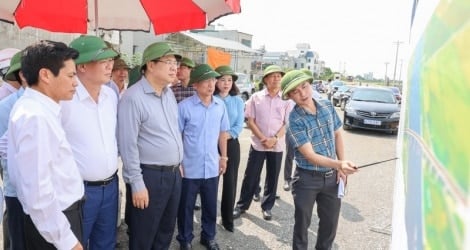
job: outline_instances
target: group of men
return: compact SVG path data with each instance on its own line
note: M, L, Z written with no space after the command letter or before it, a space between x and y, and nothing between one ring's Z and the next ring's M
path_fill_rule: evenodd
M41 41L21 50L9 51L8 66L2 77L6 81L1 88L24 86L19 91L11 90L0 103L2 110L2 163L4 174L7 206L10 249L114 249L116 242L116 227L118 215L118 156L122 158L124 179L129 188L129 202L126 221L129 227L130 249L169 249L178 215L179 221L179 238L182 248L191 248L192 232L192 218L187 212L193 205L188 203L197 193L201 193L205 225L200 241L209 249L219 249L215 240L218 176L226 171L226 132L228 128L228 120L223 102L213 97L215 78L220 75L204 64L197 67L190 59L181 57L167 43L153 43L145 49L139 71L141 75L135 86L124 91L129 72L129 68L114 49L96 36L80 36L68 45L59 42ZM178 105L170 86L178 87L178 77L186 90L187 99ZM188 204L180 206L180 199Z
M216 77L221 76L207 64L195 65L191 59L181 56L166 43L158 42L150 45L144 50L142 62L138 69L140 79L131 88L125 89L129 68L116 51L100 38L93 36L80 36L68 45L52 41L40 41L20 51L14 51L7 70L1 74L6 81L2 86L17 88L0 101L1 119L0 144L8 221L10 249L114 249L116 242L116 221L118 217L118 156L122 159L124 180L127 188L126 221L129 227L129 249L169 249L177 221L178 234L177 239L181 249L192 249L193 231L193 211L198 193L201 198L202 214L202 231L199 242L208 249L220 249L216 240L217 197L219 177L225 173L227 165L227 133L229 126L226 107L221 100L213 96ZM294 70L285 74L280 67L274 65L265 69L262 81L266 87L252 96L246 103L245 117L252 134L248 161L239 198L232 215L237 218L248 209L259 185L262 168L266 159L266 178L261 206L264 220L271 220L286 137L294 149L297 167L294 176L284 189L292 189L295 206L293 249L308 249L307 237L313 206L317 202L320 221L317 249L330 249L335 236L341 200L337 196L338 181L357 171L353 162L345 161L339 118L329 102L312 98L311 77L301 71Z

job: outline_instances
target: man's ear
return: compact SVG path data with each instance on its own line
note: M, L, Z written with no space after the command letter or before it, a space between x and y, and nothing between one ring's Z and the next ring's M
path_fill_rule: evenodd
M21 70L19 71L19 75L21 82L21 83L24 87L27 82L26 79L23 74Z
M49 84L53 75L51 71L50 70L45 68L41 68L39 71L38 78L39 82L41 81L47 84Z

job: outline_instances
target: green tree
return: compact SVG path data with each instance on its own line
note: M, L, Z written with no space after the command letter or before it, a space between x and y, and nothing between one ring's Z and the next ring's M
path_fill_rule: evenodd
M326 80L332 78L333 78L334 75L332 71L329 67L325 67L323 71L322 78L322 80Z

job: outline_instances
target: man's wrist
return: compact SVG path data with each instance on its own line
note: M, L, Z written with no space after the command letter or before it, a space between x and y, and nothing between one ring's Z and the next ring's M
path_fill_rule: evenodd
M220 156L220 160L227 161L228 161L229 158L226 156Z

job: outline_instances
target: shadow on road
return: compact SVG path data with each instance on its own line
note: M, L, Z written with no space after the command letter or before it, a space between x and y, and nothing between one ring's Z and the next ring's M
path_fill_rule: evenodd
M362 212L354 206L348 203L343 201L341 205L341 216L345 219L352 222L357 222L364 221L364 217L360 214Z

